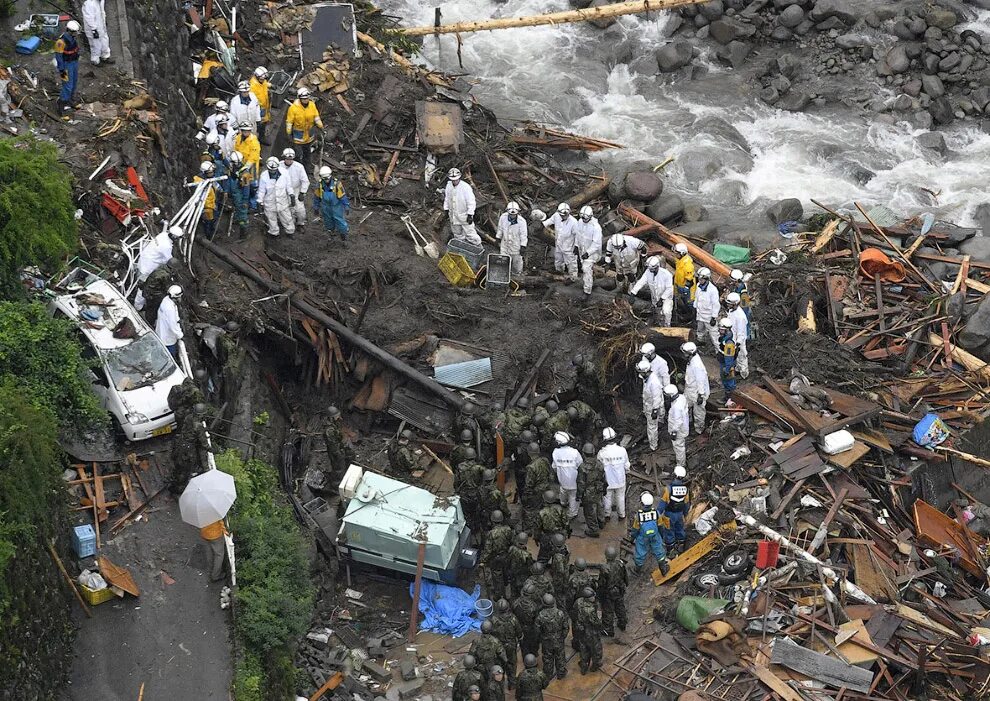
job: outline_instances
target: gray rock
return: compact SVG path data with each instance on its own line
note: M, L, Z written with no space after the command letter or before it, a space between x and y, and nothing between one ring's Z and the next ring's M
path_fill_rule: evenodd
M906 111L911 109L913 102L910 96L902 94L895 97L890 104L890 109L896 111Z
M808 34L814 26L814 24L811 20L807 19L804 21L794 29L794 33L799 36L804 36Z
M703 28L709 26L710 20L705 16L701 14L697 14L694 18L693 23L698 28Z
M750 43L737 40L730 42L728 46L721 47L716 51L716 55L719 60L735 69L737 69L743 66L747 57L751 52L753 47Z
M774 8L779 11L793 5L802 5L807 4L805 0L773 0Z
M722 0L711 0L708 2L703 3L698 6L699 13L711 21L721 18L725 11L725 10Z
M979 87L970 94L970 99L977 108L982 111L985 110L990 103L990 87L984 85Z
M706 219L708 215L708 211L703 205L696 203L687 203L684 207L683 219L685 223L693 223L700 222Z
M955 13L943 8L935 7L928 10L925 18L928 25L942 29L949 29L957 24L957 19Z
M800 90L792 90L786 95L782 96L775 105L778 108L787 111L797 112L806 108L811 101L810 95Z
M765 210L766 215L774 225L778 225L783 222L788 221L798 221L802 219L803 215L803 207L799 199L793 198L787 198L776 202Z
M926 111L916 111L911 117L911 125L918 129L931 129L933 125L933 120L931 115Z
M942 97L945 93L945 89L941 79L934 75L928 75L926 74L921 77L923 92L932 98L937 98Z
M936 124L941 125L945 125L950 123L956 118L951 104L947 98L943 96L932 100L928 110Z
M792 54L784 54L771 63L768 68L769 72L776 72L790 79L794 79L801 67L801 59Z
M773 105L780 99L780 93L772 87L767 87L758 92L759 99L769 105Z
M906 82L902 87L902 91L907 95L913 97L917 97L920 95L922 88L922 81L917 79Z
M816 22L820 22L833 17L837 18L847 25L852 25L856 22L857 16L855 9L857 3L852 0L817 0L813 9L810 14L811 19Z
M794 38L794 33L786 27L778 26L771 33L771 39L781 42L788 41Z
M926 32L927 28L927 24L921 17L914 17L908 21L908 26L915 35L920 36Z
M787 93L790 89L792 85L790 80L781 75L770 81L770 86L777 91L780 95Z
M721 44L726 45L735 40L740 39L745 39L752 36L756 33L756 29L753 25L742 22L737 19L729 17L722 17L724 18L712 22L710 26L710 36L715 40Z
M921 148L933 151L942 156L946 155L948 149L943 135L938 132L926 132L916 137L915 141Z
M924 33L923 37L927 40L935 41L943 39L943 33L941 29L935 26L930 26Z
M984 298L979 304L975 312L969 316L964 327L958 336L959 345L970 352L978 350L990 342L990 298Z
M715 223L707 221L697 221L699 222L684 223L672 228L673 231L684 236L706 240L713 238L718 234L718 228Z
M568 0L570 6L574 9L584 9L590 6L592 0Z
M987 235L987 229L984 229L984 235L974 237L959 246L960 253L964 255L969 255L974 259L985 263L990 261L990 236ZM984 225L990 222L984 221Z
M940 72L949 71L959 65L961 61L961 55L957 52L952 52L940 60L938 68L939 67Z
M838 48L845 50L860 48L866 46L872 45L872 40L868 37L862 34L854 33L845 33L835 38L835 43Z
M924 70L926 74L933 75L937 73L938 69L938 65L940 58L937 54L931 53L927 53L923 59Z
M661 193L663 189L663 182L656 174L651 171L635 171L626 174L623 184L623 190L627 198L643 202L650 202L656 199Z
M645 209L645 213L655 220L663 224L667 225L675 223L681 220L684 214L684 203L678 195L674 194L664 194L651 202Z
M924 51L923 45L917 42L906 42L904 45L905 53L909 59L917 59L921 57Z
M800 5L795 4L787 7L778 17L778 21L783 27L790 28L795 28L805 20L805 14Z
M985 237L990 237L990 204L985 202L978 204L974 211L974 216ZM990 242L990 238L986 239Z
M689 64L693 57L693 48L691 44L685 41L673 41L660 48L656 53L656 58L658 66L661 72L673 72Z
M617 19L613 17L608 18L596 19L588 20L590 24L601 29L605 29L616 23ZM612 4L612 0L593 0L588 7L603 7Z
M890 49L883 58L893 74L900 74L906 72L910 66L910 60L903 45L897 44Z
M911 29L907 21L903 20L899 20L893 24L891 30L894 35L900 39L907 40L911 40L915 39L917 35Z

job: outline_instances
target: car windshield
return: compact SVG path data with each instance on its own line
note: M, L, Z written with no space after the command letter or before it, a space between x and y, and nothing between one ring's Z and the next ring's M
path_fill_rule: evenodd
M150 385L168 377L175 371L176 367L174 360L153 333L148 332L131 343L105 352L106 364L112 385L122 392Z

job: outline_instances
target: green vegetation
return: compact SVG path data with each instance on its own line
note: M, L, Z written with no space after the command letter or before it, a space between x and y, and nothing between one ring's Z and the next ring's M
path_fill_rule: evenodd
M293 644L307 629L313 605L314 591L308 575L309 565L306 545L291 508L275 498L281 493L275 469L259 460L243 461L236 451L228 451L216 457L217 467L234 477L238 497L229 518L237 547L238 592L236 599L236 632L241 649L235 673L235 698L239 701L267 701L292 698L295 681L291 655Z
M0 296L8 298L23 296L18 280L19 270L28 265L51 266L76 249L78 239L77 224L74 217L75 207L72 196L71 177L67 167L59 162L57 149L53 144L25 137L0 140Z
M266 411L259 414L253 418L253 424L259 426L264 426L268 424L270 419L270 414Z

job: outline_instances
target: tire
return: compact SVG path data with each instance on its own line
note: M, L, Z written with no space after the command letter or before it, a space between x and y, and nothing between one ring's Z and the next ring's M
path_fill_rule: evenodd
M719 585L725 586L734 584L746 578L747 576L747 570L736 573L721 573L717 575Z
M730 575L747 572L750 568L750 560L749 553L742 549L735 549L723 555L722 560L722 569L726 574Z
M707 593L712 587L716 588L721 585L721 575L713 572L708 572L695 575L691 580L694 587L700 591Z

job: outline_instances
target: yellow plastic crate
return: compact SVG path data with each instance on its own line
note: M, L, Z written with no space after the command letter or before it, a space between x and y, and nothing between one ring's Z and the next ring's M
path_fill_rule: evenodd
M451 284L455 286L467 286L473 284L477 276L463 255L448 252L439 260L438 267Z
M112 589L109 587L99 590L93 590L85 586L80 584L81 593L83 597L90 606L95 606L115 598Z

